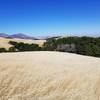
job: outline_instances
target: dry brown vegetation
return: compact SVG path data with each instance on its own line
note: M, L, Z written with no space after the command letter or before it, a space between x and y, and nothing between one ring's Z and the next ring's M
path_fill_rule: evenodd
M13 53L4 53L0 54L0 100L100 100L100 58L90 57L73 54L69 53L53 52L49 52L43 51L45 52L40 51L42 52L33 52Z
M21 42L25 43L29 43L29 44L33 43L37 44L41 47L46 40L34 40L22 39L18 39L16 38L12 39L8 38L4 38L0 37L0 48L2 48L2 47L7 49L12 46L11 44L10 46L9 41Z

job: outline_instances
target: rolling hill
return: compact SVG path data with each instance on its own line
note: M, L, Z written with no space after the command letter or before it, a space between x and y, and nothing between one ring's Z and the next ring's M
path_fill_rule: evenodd
M0 100L100 100L100 60L99 58L83 56L75 54L58 52L53 52L43 51L45 52L39 51L41 52L32 52L12 53L4 53L0 54Z
M32 44L30 43L34 43L37 44L41 47L46 40L36 40L26 39L12 38L6 38L0 37L0 48L4 47L5 48L7 49L12 46L11 44L10 46L9 41L22 42Z

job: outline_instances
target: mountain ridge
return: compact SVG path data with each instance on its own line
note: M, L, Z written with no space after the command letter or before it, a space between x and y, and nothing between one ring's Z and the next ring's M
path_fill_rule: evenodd
M20 33L9 35L5 33L0 33L0 37L7 38L13 38L26 39L36 40L38 39L32 36L27 35L23 33Z
M27 35L23 33L18 33L9 35L9 34L4 33L0 33L0 37L7 38L12 38L25 39L38 40L47 40L52 39L61 38L63 36L45 36L35 37L28 35Z

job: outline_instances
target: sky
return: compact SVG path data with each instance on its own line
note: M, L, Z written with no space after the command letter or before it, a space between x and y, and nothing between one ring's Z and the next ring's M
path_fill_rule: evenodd
M100 37L100 0L0 0L0 33L6 33L10 34L21 33L25 33L29 35L36 36L42 36L61 35L92 35L94 36L99 35Z

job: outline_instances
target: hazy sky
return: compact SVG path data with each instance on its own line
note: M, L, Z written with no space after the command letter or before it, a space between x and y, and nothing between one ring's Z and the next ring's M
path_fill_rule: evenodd
M77 35L75 34L84 35L83 33L87 34L88 35L100 35L100 0L0 0L0 32L9 33L7 34L22 33L26 33L30 35L38 36L53 35L53 34L58 35L62 34L62 35L66 33L66 35L69 34L69 35L72 34Z

